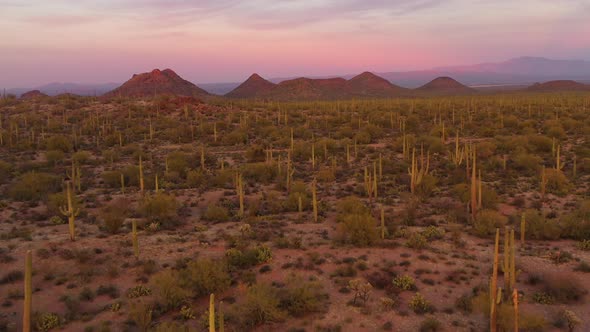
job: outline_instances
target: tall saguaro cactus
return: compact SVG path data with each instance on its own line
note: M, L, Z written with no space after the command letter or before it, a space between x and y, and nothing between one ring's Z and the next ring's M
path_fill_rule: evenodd
M500 231L497 227L496 231L494 251L493 266L492 276L490 286L490 332L497 332L497 319L496 321L497 312L496 308L497 302L497 285L498 269L498 265L499 243Z
M24 298L23 317L22 332L31 332L31 321L32 299L32 250L27 250L25 260L25 269L24 292Z
M134 254L136 258L139 258L139 247L138 238L137 227L137 223L135 219L133 219L132 222L132 239Z
M73 203L72 184L70 180L65 181L66 185L66 192L67 206L61 206L60 211L64 216L68 217L69 230L70 236L70 240L73 241L75 240L75 218L79 213L79 209L74 209Z
M314 222L318 222L318 208L317 195L316 184L316 180L315 177L312 183L312 198L313 214Z
M144 181L143 168L142 157L140 154L139 159L139 175L140 191L143 196L144 190Z
M215 332L215 298L213 292L210 296L209 313L209 332Z

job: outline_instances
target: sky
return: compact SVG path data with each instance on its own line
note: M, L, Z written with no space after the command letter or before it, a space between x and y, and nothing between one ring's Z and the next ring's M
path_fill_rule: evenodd
M155 68L170 68L194 83L232 82L243 81L254 71L265 77L287 77L313 75L353 74L368 70L378 72L424 69L439 66L501 61L520 56L540 56L558 59L590 59L590 0L247 0L0 0L0 87L32 87L51 82L102 83L126 81L132 74L150 71Z

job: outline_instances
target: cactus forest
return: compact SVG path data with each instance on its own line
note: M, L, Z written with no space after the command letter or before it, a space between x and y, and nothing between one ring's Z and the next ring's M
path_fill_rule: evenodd
M590 95L586 93L517 93L328 101L261 101L220 98L200 99L160 95L148 98L59 96L30 99L1 98L0 107L0 331L375 331L590 331Z

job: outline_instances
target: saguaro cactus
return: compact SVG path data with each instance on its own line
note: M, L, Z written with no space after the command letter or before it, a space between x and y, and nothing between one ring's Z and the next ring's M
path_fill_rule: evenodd
M23 319L23 323L22 327L24 332L31 332L31 321L32 299L32 250L27 250L25 258L25 268L24 291L24 296Z
M514 331L517 332L519 331L519 316L518 297L518 292L516 288L513 290L512 297L513 304L514 310Z
M134 254L136 258L139 258L139 247L137 229L137 223L135 219L133 219L132 222L132 239Z
M215 332L215 302L214 304L215 299L214 294L212 294L210 295L209 314L209 331L211 332Z
M142 157L140 154L139 159L139 173L140 191L143 196L144 193L144 181L143 170Z
M312 184L312 200L313 212L314 222L318 222L318 208L317 195L316 184L316 180L314 177Z
M521 217L520 228L520 238L521 246L524 246L525 242L526 223L526 219L525 214L524 212Z
M385 226L385 219L384 208L382 204L381 206L380 213L381 231L381 238L382 240L385 239L385 235L386 231Z
M121 190L122 194L125 194L125 183L124 174L122 173L120 174L120 178Z
M237 189L239 200L239 216L241 219L244 215L244 196L243 179L241 174L237 174Z
M218 305L218 310L219 328L219 332L224 332L224 322L223 305L223 301L220 301Z
M477 191L476 160L476 153L474 148L472 158L472 165L471 186L470 208L471 207L472 220L475 220L477 215Z
M490 285L490 332L497 332L497 322L496 318L497 314L496 308L497 302L497 286L498 266L499 240L500 234L500 230L497 228L496 230L494 252L493 264L493 268L492 275Z
M65 181L66 187L66 192L67 206L60 207L60 211L64 216L68 217L69 230L70 236L70 240L73 241L75 240L75 218L79 213L79 209L75 209L73 205L72 188L72 184L70 180Z

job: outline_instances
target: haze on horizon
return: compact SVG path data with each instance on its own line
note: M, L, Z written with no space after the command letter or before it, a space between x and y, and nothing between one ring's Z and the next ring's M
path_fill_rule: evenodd
M0 87L30 87L56 81L84 83L123 82L133 74L157 68L171 68L187 79L197 83L242 81L254 71L266 77L281 77L359 73L366 70L378 72L429 68L439 66L497 61L525 55L565 59L590 59L590 3L586 0L416 0L258 0L248 1L226 0L76 0L0 0Z

